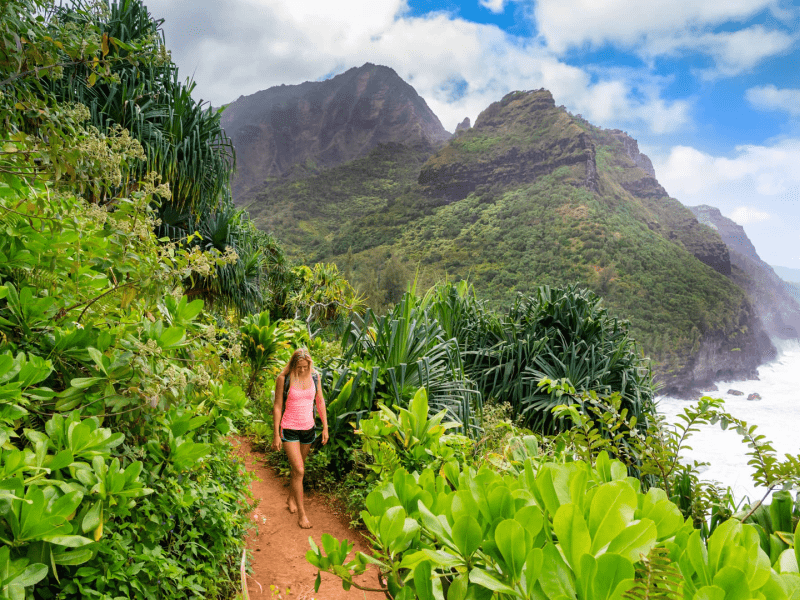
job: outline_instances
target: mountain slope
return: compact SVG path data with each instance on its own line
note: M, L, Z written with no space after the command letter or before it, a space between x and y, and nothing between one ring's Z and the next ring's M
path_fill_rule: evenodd
M732 267L727 247L716 232L700 224L691 212L669 196L657 182L649 159L640 153L636 142L620 130L602 130L556 106L549 91L515 92L484 110L472 128L462 131L427 159L425 151L400 145L379 147L364 158L293 181L272 180L252 194L254 220L286 242L288 251L307 260L334 260L363 289L373 291L390 278L389 266L400 260L410 272L418 268L422 286L446 275L452 278L469 277L479 293L496 304L508 304L518 292L527 293L540 284L561 285L578 282L600 293L615 313L631 320L634 333L654 359L661 380L672 393L689 393L690 387L728 376L754 376L757 368L774 351L745 293L729 279Z
M723 216L717 208L703 205L690 208L700 222L709 226L716 230L729 249L734 270L732 279L750 294L754 302L756 313L764 324L766 331L773 337L784 339L795 339L800 337L800 306L794 296L792 288L778 276L768 264L761 260L743 228L731 220Z
M451 137L422 98L390 68L367 63L361 67L351 69L328 80L289 86L277 86L237 100L228 105L223 113L222 126L231 139L237 152L237 172L233 184L234 199L241 203L246 191L268 178L286 175L295 165L312 169L327 168L361 157L381 143L401 141L405 144L433 148Z

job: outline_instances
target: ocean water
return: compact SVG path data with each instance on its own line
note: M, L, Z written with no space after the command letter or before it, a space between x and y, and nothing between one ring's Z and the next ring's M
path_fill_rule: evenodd
M773 445L780 459L787 453L794 455L800 454L800 342L777 342L779 352L778 359L759 367L759 381L721 381L716 383L719 391L706 393L707 396L724 399L727 412L751 425L758 425L757 433L763 434ZM749 498L754 501L761 498L766 490L755 486L751 480L752 468L748 465L747 448L736 431L722 430L718 425L710 426L701 426L688 443L693 450L683 452L683 461L690 462L694 460L710 463L701 469L701 478L721 483L723 487L730 486L737 501ZM678 422L676 416L691 402L662 395L658 400L658 409L670 423ZM747 395L757 392L763 398L758 401L747 401ZM728 394L729 389L743 392L742 397Z

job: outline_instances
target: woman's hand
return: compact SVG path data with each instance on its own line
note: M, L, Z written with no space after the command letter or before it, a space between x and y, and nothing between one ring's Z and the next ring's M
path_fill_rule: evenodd
M327 444L327 443L329 439L328 427L324 425L322 433L322 443L323 445Z
M282 442L280 436L275 434L272 446L273 450L277 452L281 450L282 446Z

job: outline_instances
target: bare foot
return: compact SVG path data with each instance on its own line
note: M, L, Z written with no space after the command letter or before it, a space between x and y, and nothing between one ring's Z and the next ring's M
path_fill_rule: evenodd
M295 500L293 496L290 494L287 499L287 507L290 513L295 514L297 511L297 505Z
M305 515L303 515L298 518L298 523L301 528L306 529L312 528L312 525L308 519Z

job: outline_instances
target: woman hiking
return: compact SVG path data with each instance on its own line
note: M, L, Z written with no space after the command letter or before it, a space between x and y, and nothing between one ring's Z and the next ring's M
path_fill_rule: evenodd
M274 420L275 426L273 447L276 452L284 447L291 467L290 493L287 499L287 507L292 514L297 513L299 526L306 529L313 527L306 515L303 499L303 481L305 460L316 437L314 417L314 407L315 403L323 426L322 435L322 445L328 442L328 429L326 409L318 374L313 368L313 361L308 350L302 347L293 353L289 361L276 379L274 402Z

